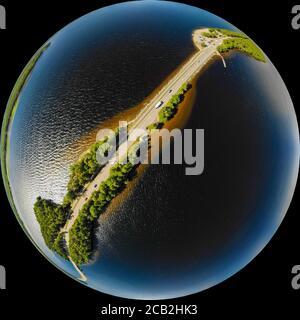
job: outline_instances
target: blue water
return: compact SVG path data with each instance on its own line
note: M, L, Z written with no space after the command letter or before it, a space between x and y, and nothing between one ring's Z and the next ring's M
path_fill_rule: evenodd
M297 122L291 99L279 74L270 62L264 64L242 54L234 54L226 57L228 66L225 71L221 60L214 61L199 78L194 108L186 128L205 128L205 170L201 176L185 176L183 166L151 166L121 207L105 221L101 221L96 233L100 249L99 258L90 266L83 267L90 287L107 293L128 298L153 299L176 297L200 291L222 281L239 270L255 257L269 241L283 219L292 196L298 172L299 142ZM65 192L69 165L76 160L86 146L73 144L106 120L140 102L195 50L190 36L194 29L205 26L235 29L229 23L205 11L176 3L157 1L138 1L104 8L81 18L60 31L50 39L51 45L40 59L20 97L20 103L12 125L10 145L10 185L19 216L36 244L53 263L75 278L76 273L68 263L51 253L45 246L33 213L33 203L38 195L60 202Z

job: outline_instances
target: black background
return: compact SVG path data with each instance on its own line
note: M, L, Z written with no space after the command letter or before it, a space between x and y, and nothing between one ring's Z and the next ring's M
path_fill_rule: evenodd
M18 224L9 205L3 186L1 181L0 224L0 265L5 265L7 272L7 290L0 290L0 319L9 319L19 315L25 318L43 319L46 315L60 319L65 317L76 319L83 318L90 319L127 318L124 316L101 316L99 311L101 307L110 303L116 306L145 306L147 302L122 299L102 294L80 284L65 275L49 263L34 247ZM167 316L171 319L195 318L200 319L210 319L217 314L223 317L229 314L239 314L241 319L252 312L258 319L265 310L269 316L284 311L284 319L290 319L292 313L299 314L300 290L293 290L291 286L291 269L296 264L300 264L300 246L299 219L297 208L299 189L298 188L286 217L272 240L258 256L242 270L226 281L201 293L182 298L166 301L151 302L151 304L198 304L198 316ZM2 118L10 92L18 76L29 59L44 42L68 23L89 12L118 1L89 0L73 1L0 1L0 5L5 6L7 13L7 30L0 30L0 112ZM297 114L300 107L299 76L300 59L299 52L300 30L293 30L291 26L291 9L297 2L280 1L276 2L215 0L205 1L181 1L181 2L201 7L225 19L242 30L257 42L263 49L277 68L290 92Z

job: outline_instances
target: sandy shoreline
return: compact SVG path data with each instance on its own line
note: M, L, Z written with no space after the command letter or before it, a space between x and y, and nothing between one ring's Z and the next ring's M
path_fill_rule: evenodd
M113 215L120 207L134 192L140 180L146 172L150 165L148 164L140 164L137 169L135 177L129 182L124 190L112 200L110 204L104 213L99 217L98 222L98 226L104 223L108 223L110 219ZM191 90L187 92L184 101L180 105L178 109L176 116L167 123L164 127L170 130L177 128L183 129L188 121L193 109L195 105L194 104L197 93L196 86L198 80L202 72L200 72L191 82L192 86L193 86ZM90 265L96 263L101 256L101 248L97 242L96 247L94 252L93 257L89 264ZM152 152L149 150L149 154ZM95 238L96 242L97 240L96 236Z
M110 119L102 123L90 133L83 137L77 142L77 146L81 143L86 146L88 141L91 141L90 145L103 137L99 134L100 129L109 128L113 130L118 127L119 121L125 121L129 122L135 118L139 113L143 112L143 108L161 91L164 86L166 86L171 79L176 77L179 72L195 55L200 50L197 44L196 38L199 32L205 31L207 29L197 29L192 34L192 39L195 49L180 65L169 74L167 78L141 102L135 106L118 114ZM194 104L197 91L196 90L196 85L200 76L202 73L210 63L208 62L203 69L202 69L189 81L192 85L192 89L187 92L184 99L178 108L176 115L163 126L170 130L177 128L183 129L190 118ZM103 224L104 222L108 222L111 216L131 195L134 191L139 181L143 176L149 166L141 164L137 169L135 177L130 181L125 189L117 196L113 199L104 213L99 217L98 224ZM93 257L90 263L91 264L98 260L101 254L97 243L96 246Z
M103 129L108 128L113 130L118 127L120 121L125 121L129 122L135 118L143 109L148 101L155 97L158 93L179 71L200 49L197 45L196 37L202 32L208 30L207 28L201 29L194 30L191 37L195 48L195 50L167 76L161 84L139 103L136 105L126 110L121 112L109 119L103 122L89 133L83 136L73 145L76 150L80 149L81 157L87 150L87 146L92 144L97 140L101 139L101 134L98 133ZM174 118L165 124L165 128L171 130L175 128L184 128L192 112L196 95L196 84L202 73L206 69L206 65L191 81L192 89L188 91L183 102L179 105L178 111ZM112 201L106 213L102 214L102 219L106 220L115 206L122 202L121 198L126 194L128 195L134 186L148 166L149 165L141 165L137 170L137 176L129 183L127 188L118 196Z
M110 119L106 120L103 122L89 133L83 136L73 145L76 150L77 148L81 149L85 148L87 144L92 144L97 140L101 140L101 129L109 128L113 130L118 127L120 121L125 121L129 122L135 118L138 114L145 107L146 103L155 97L158 93L179 71L194 55L198 50L202 50L202 48L197 41L196 38L200 33L209 30L206 28L194 30L191 37L195 48L195 50L181 63L162 81L158 87L157 87L147 96L141 102L134 106L126 110L121 112ZM186 100L192 94L189 92L187 95ZM82 150L81 154L84 154L85 150ZM175 118L181 113L179 111ZM198 80L199 75L195 76ZM169 122L175 122L173 119ZM193 80L190 82L194 82L194 78ZM193 89L191 91L194 91L194 87ZM83 148L79 147L82 146Z

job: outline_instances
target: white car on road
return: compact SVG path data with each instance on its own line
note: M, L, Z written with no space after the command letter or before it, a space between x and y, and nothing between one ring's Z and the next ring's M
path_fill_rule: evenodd
M161 107L164 102L163 101L159 101L155 106L154 109L157 109Z

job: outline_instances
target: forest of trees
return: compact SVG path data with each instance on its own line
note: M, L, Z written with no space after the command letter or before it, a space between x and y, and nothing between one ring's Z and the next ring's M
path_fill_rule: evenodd
M138 153L139 148L134 145L128 153L128 159L131 159L126 163L118 163L111 168L110 175L106 180L101 183L98 190L94 192L91 198L83 206L73 226L70 231L69 246L69 253L75 263L79 265L88 263L90 260L94 250L93 245L93 234L95 223L111 201L114 198L123 190L133 174L134 174L136 166L134 163L134 158ZM148 127L149 130L161 127L176 114L179 104L183 101L185 93L192 87L190 83L185 83L171 99L165 107L160 110L159 115L159 121L153 124Z
M112 146L112 143L116 143L116 146L118 146L119 132L119 127L114 133L114 137L109 137L107 136L100 140L94 143L84 155L76 162L70 167L70 171L69 180L67 187L67 193L63 200L65 205L69 204L81 194L86 184L93 179L96 174L100 171L103 166L97 161L97 151L101 149L101 152L106 156Z
M34 206L34 211L40 226L43 237L47 246L63 257L67 259L69 254L74 262L79 265L88 263L91 258L93 251L93 232L95 227L95 223L111 201L114 198L124 189L127 183L134 174L136 166L133 160L137 157L139 150L139 140L134 144L128 152L127 159L127 163L117 163L111 168L109 177L101 183L97 191L94 192L89 200L82 207L76 220L69 233L69 247L66 248L64 233L60 231L62 230L71 214L71 204L82 192L88 182L92 180L102 167L97 160L97 150L102 147L102 152L108 152L111 146L109 137L106 137L91 146L89 150L75 163L71 166L69 182L67 186L67 192L62 205L57 204L50 200L43 199L38 197ZM161 127L176 114L178 106L183 99L186 92L191 88L191 84L185 83L171 99L165 107L160 110L159 115L159 121L151 126L157 128ZM119 131L116 129L115 134L117 145L119 144Z
M263 62L267 62L264 54L260 48L248 37L244 33L218 28L209 28L207 32L203 32L202 34L207 37L212 38L217 38L220 36L230 37L224 40L222 44L217 48L220 53L224 53L233 50L238 50L251 56L257 60Z
M108 137L107 137L93 144L87 152L74 164L70 167L70 177L67 189L67 193L64 198L63 204L57 204L51 200L45 199L38 197L34 205L34 211L41 230L44 241L48 248L54 251L64 258L67 258L67 254L65 250L64 238L62 233L60 233L61 228L65 225L71 211L71 202L82 192L84 187L101 168L96 159L96 153L99 147L108 141ZM109 149L109 144L105 148Z
M62 257L67 260L68 258L68 257L64 235L64 233L62 232L60 232L54 242L53 246L53 250Z
M233 31L225 29L219 28L209 28L209 33L214 35L220 33L221 36L234 37L248 39L247 35L241 32Z
M50 249L55 251L60 254L62 249L58 249L59 241L57 242L58 237L61 229L65 224L69 216L70 212L70 208L71 207L57 204L51 200L45 199L38 197L34 205L34 209L35 215L40 226L41 232L43 237L46 244Z
M93 252L93 231L95 226L95 222L104 211L109 202L114 198L123 190L134 171L135 166L129 162L128 163L122 164L118 163L111 168L110 174L109 178L100 184L99 189L93 193L92 197L89 200L82 208L73 226L70 231L69 249L70 255L75 263L78 265L88 263Z
M238 38L228 38L230 39L225 39L222 44L217 47L219 48L217 48L220 53L224 53L229 51L232 50L238 50L243 52L251 56L257 60L262 62L266 62L266 59L264 54L260 48L251 40L250 39Z
M76 162L70 167L70 172L69 181L67 187L67 193L64 199L64 203L70 203L81 193L85 186L93 177L93 176L97 174L101 168L97 160L96 155L98 148L102 145L106 144L108 150L110 145L106 143L109 137L106 137L100 141L98 141L92 145L88 151Z
M71 213L71 204L82 192L86 184L92 180L97 173L101 170L102 165L97 162L97 151L100 150L106 156L113 144L114 143L119 144L119 128L114 131L114 136L108 137L108 136L93 144L85 154L75 163L70 168L70 175L67 187L67 191L62 204L58 204L50 200L38 197L34 205L34 209L35 215L40 226L41 232L45 242L49 249L53 250L62 257L67 259L67 255L64 235L61 231L61 229L66 223ZM110 180L115 179L113 174L111 179L107 182L110 187ZM89 226L87 222L86 227L88 230ZM96 209L91 209L92 211Z
M162 108L159 113L159 122L161 126L174 117L174 116L177 112L179 104L183 101L185 93L193 86L189 83L186 83L182 85L182 86L175 95L173 95L169 102L168 101L167 105Z
M218 38L220 36L217 32L216 30L209 29L209 32L202 32L202 35L208 38Z

